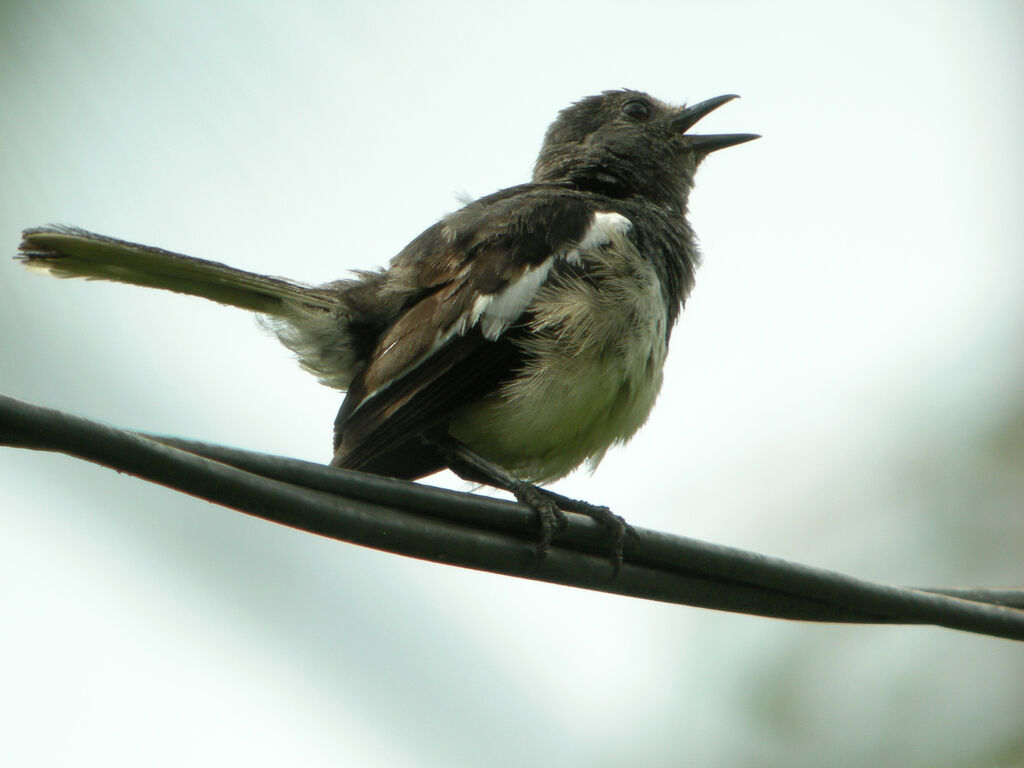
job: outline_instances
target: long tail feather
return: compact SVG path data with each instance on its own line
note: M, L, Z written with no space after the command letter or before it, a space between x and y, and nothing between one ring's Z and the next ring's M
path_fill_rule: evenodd
M24 230L18 256L28 268L44 270L54 276L106 280L162 289L201 297L256 312L279 316L290 313L296 305L312 309L329 310L337 305L337 297L331 293L280 278L265 276L232 268L217 262L198 259L151 247L114 239L75 228L54 226Z

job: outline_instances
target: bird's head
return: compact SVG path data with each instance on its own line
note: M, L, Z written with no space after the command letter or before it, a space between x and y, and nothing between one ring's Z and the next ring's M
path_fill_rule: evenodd
M642 197L652 202L684 208L697 166L711 152L758 138L756 134L695 135L687 133L705 115L737 97L733 95L719 96L688 107L674 107L638 91L616 90L585 98L561 111L548 130L534 170L534 182L571 182L579 188L621 198Z

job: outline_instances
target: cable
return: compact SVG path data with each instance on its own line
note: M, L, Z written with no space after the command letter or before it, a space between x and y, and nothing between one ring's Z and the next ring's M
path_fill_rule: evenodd
M1024 641L1024 590L985 590L935 587L907 588L883 585L750 552L640 528L624 541L622 566L618 575L609 559L608 530L587 517L568 513L569 525L541 561L536 558L538 523L534 511L516 503L205 443L129 432L70 414L0 395L0 445L61 452L115 469L271 521L332 538L403 555L465 567L640 598L791 620L856 623L927 624Z

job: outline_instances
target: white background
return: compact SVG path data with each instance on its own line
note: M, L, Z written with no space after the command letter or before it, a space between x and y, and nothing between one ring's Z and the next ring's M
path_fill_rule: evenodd
M0 241L13 256L21 228L55 221L315 284L380 265L458 201L527 180L546 125L570 101L608 88L635 87L676 103L734 92L744 96L701 123L705 132L759 132L764 139L713 155L701 169L691 208L706 260L673 341L664 390L650 422L628 447L612 451L595 474L570 476L555 489L609 505L632 522L898 584L1024 586L1024 150L1024 7L1018 2L589 2L431 3L12 2L0 5ZM1024 655L1019 644L934 629L793 624L635 601L422 563L297 533L64 457L0 448L0 762L9 765L155 765L1024 766ZM125 426L326 461L339 394L316 385L245 313L177 295L109 284L47 280L0 260L0 392Z

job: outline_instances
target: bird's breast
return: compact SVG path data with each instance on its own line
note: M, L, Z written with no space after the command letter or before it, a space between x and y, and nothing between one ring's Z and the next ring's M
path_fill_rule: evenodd
M560 478L587 460L595 467L611 445L628 440L647 419L661 386L663 364L666 356L668 314L654 267L636 249L624 228L617 228L605 243L584 242L557 264L525 313L525 326L517 338L525 359L523 367L492 396L464 410L450 423L450 433L480 453L526 480L540 482Z

